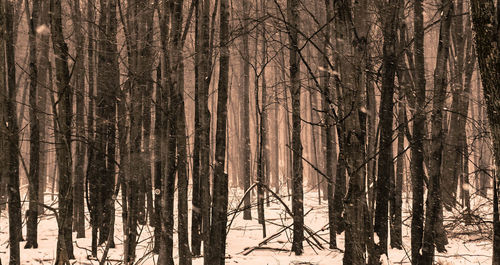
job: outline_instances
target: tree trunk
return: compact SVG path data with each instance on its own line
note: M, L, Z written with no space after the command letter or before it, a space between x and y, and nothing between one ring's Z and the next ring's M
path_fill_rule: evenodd
M88 130L87 141L87 163L85 185L85 190L87 193L87 205L90 215L90 224L92 232L91 251L91 255L95 257L97 254L97 220L98 216L97 211L94 206L95 204L91 201L92 197L91 194L95 193L95 189L89 189L89 184L94 187L95 183L90 183L89 179L97 175L97 169L95 165L96 161L95 138L96 131L95 126L95 119L94 115L95 111L95 63L96 63L94 50L95 48L95 31L94 26L95 22L94 11L95 6L93 1L89 1L87 4L87 37L88 41L87 54L88 82L88 103L87 126Z
M451 29L453 49L451 54L455 56L450 57L450 73L452 74L451 83L452 100L450 116L450 123L448 132L445 136L445 143L443 147L443 156L447 158L443 160L442 171L442 195L443 205L447 210L451 210L456 204L457 198L457 189L458 179L463 177L463 157L464 145L466 145L466 138L465 129L467 113L467 100L468 96L464 90L464 73L465 63L464 59L465 49L464 20L462 15L457 15L463 13L463 0L459 0L452 20Z
M191 248L194 256L199 256L201 253L201 240L202 242L201 233L202 226L201 205L201 190L200 167L200 145L201 141L200 120L200 106L199 102L200 98L200 86L202 81L200 78L200 69L199 64L201 57L199 51L200 34L199 27L199 13L200 5L198 1L195 7L195 52L194 59L195 63L194 67L195 85L194 91L195 95L195 99L194 103L195 107L194 112L194 129L193 152L193 156L192 161L193 165L192 174L192 211L191 234Z
M249 42L248 24L250 23L249 12L250 8L248 2L250 1L241 0L242 4L243 23L242 28L243 32L241 44L241 55L240 66L241 70L240 85L241 90L239 94L241 107L240 112L240 130L242 135L241 150L241 155L240 162L244 165L240 166L242 170L241 174L243 179L244 187L244 191L247 191L250 187L251 179L250 162L251 164L250 154L251 156L250 141L249 100L250 78L250 65ZM251 220L251 194L249 193L244 199L244 213L243 220Z
M50 84L48 84L48 75L50 64L49 57L50 43L49 39L51 35L47 32L41 35L39 44L40 48L38 62L38 83L41 87L38 89L37 106L39 110L39 128L40 144L39 171L39 182L38 213L40 214L44 213L45 208L43 207L44 199L44 194L46 190L48 178L48 162L49 152L47 148L48 126L46 126L48 121L47 113L50 113L50 108L47 108L47 102ZM39 24L49 25L49 17L48 13L49 9L49 1L42 1L40 5L39 17L40 19Z
M352 56L353 61L339 64L340 74L343 80L343 84L350 84L345 90L342 86L340 90L345 117L342 122L343 130L344 159L345 167L349 175L349 183L348 192L345 199L345 238L346 243L343 263L360 265L366 263L366 236L370 227L366 227L366 220L370 220L365 194L366 190L365 183L366 179L365 154L366 120L366 115L362 110L363 106L362 99L365 87L365 74L366 62L364 57L366 52L367 22L366 17L367 1L358 1L351 7L350 1L342 1L335 6L339 18L338 21L340 38L339 42L344 42L340 46L343 56ZM353 34L350 20L357 29L357 34ZM351 111L355 114L348 115Z
M393 102L395 73L397 64L396 49L396 41L398 25L399 6L400 0L390 0L385 7L380 8L380 13L385 15L381 17L382 23L382 30L384 39L383 44L383 50L382 67L383 71L380 110L380 143L378 161L378 173L376 187L376 206L374 230L377 234L379 238L379 242L375 242L377 245L377 256L385 254L387 257L388 229L388 204L391 193L391 183L394 176L393 155L393 116L394 100Z
M37 84L38 80L37 61L37 52L36 31L38 19L38 14L40 6L40 2L35 0L33 3L32 11L30 14L30 5L28 1L25 1L26 17L28 23L29 45L29 76L30 80L29 99L30 111L29 115L30 119L30 167L28 176L29 184L29 208L27 212L27 240L25 248L37 248L38 246L37 240L38 220L39 178L40 179L39 163L40 151L40 135L39 118L37 102Z
M492 264L496 265L500 264L500 222L498 209L500 174L500 122L498 119L498 113L500 113L500 107L498 103L500 100L500 58L499 54L500 32L499 22L500 10L500 5L498 4L495 11L495 5L493 0L482 1L472 0L471 4L473 27L475 33L476 51L478 58L484 94L486 100L487 110L493 142L493 149L496 169L494 179L494 206L493 233L494 237L493 242L493 255Z
M20 265L20 250L19 248L21 224L21 211L19 187L19 139L17 119L16 102L17 89L16 84L15 59L14 28L14 12L12 2L8 1L2 1L1 5L3 18L2 33L5 46L2 46L2 53L5 52L5 62L1 62L6 66L7 77L6 79L7 83L5 91L5 101L6 111L6 115L7 121L2 124L8 124L6 127L7 137L8 167L7 172L8 182L7 186L8 196L9 236L10 257L9 262L10 265Z
M71 190L72 182L71 134L72 108L72 92L70 84L70 75L68 67L68 48L63 35L61 0L51 0L50 4L51 26L51 30L56 69L58 103L54 103L55 118L56 128L55 126L56 144L56 154L59 173L59 181L58 185L59 195L59 218L58 223L59 227L57 247L57 254L55 264L69 264L69 259L74 259L72 240L72 216L73 198Z
M434 91L432 115L432 138L429 177L428 196L426 204L426 216L423 239L423 243L421 251L422 255L422 265L432 265L434 258L434 245L439 252L446 251L444 247L447 243L444 239L443 235L444 231L442 227L442 217L441 170L443 143L443 107L446 97L447 78L446 76L450 39L450 29L453 10L453 2L450 0L442 0L443 13L441 20L438 49L436 61L436 66L434 74Z
M390 235L391 240L390 243L392 248L402 249L402 223L403 225L402 216L402 196L405 161L404 150L405 132L406 126L404 119L405 106L403 102L403 96L400 89L399 94L400 98L398 102L398 114L397 119L398 123L397 145L396 174L392 181L391 201L390 202L391 207L390 212L391 219L390 222L391 226Z
M84 102L85 88L84 49L84 37L82 31L82 23L80 5L78 1L73 3L72 18L74 27L76 48L76 60L73 74L76 102L76 111L75 120L76 130L75 135L78 141L76 141L74 178L73 189L74 202L73 209L73 230L77 232L77 238L85 238L84 186L84 173L85 151L84 143L85 133L84 115L85 101Z
M96 121L95 148L95 175L89 175L90 193L89 195L96 220L96 225L93 229L97 229L99 239L93 238L93 242L100 244L104 243L110 238L115 238L108 235L115 230L109 225L112 223L114 203L113 195L115 183L115 154L116 108L116 99L120 84L119 80L118 55L116 43L116 3L112 0L101 0L100 4L101 12L99 20L99 33L97 59L97 75L96 79L97 91L96 111L97 117ZM110 246L114 247L114 241L107 242Z
M300 63L298 37L299 13L298 7L300 3L296 0L287 0L287 10L288 24L287 29L289 37L290 55L289 59L290 69L290 88L292 103L292 141L291 148L293 153L292 164L293 162L292 179L292 201L293 223L293 234L292 251L297 255L301 255L303 252L304 228L303 199L303 177L301 131L301 125L300 94L301 90L300 79Z
M412 191L413 195L412 206L413 211L411 229L411 241L412 265L418 265L422 257L420 251L422 246L424 213L424 180L425 176L424 167L424 147L423 142L425 135L425 107L426 103L425 88L426 87L425 80L424 43L424 37L423 0L414 0L414 27L415 35L414 39L415 83L415 94L416 108L414 116L413 129L413 137L411 145L411 164L410 164L412 175Z
M226 140L227 112L229 65L229 6L229 0L220 0L220 42L219 75L218 88L216 138L215 164L213 184L213 189L212 214L210 232L210 243L209 241L210 250L206 255L204 262L205 265L225 265L226 235L227 212L228 204L228 176L225 172L225 158Z
M184 67L181 56L179 64L179 108L180 111L177 129L177 141L178 163L178 225L179 259L179 265L190 265L192 262L191 252L189 247L188 216L188 190L189 179L187 173L187 148L186 143L187 139L186 132L186 122L184 100Z

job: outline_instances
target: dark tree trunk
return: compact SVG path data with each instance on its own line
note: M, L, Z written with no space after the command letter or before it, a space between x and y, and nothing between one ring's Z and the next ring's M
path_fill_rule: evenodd
M43 207L44 199L44 194L46 190L48 178L48 160L49 154L47 141L48 135L48 117L47 113L50 113L50 108L47 108L47 102L50 84L48 84L48 75L50 64L49 58L50 44L49 39L51 35L46 32L40 37L39 47L38 68L38 83L40 87L37 91L38 96L37 98L38 102L37 105L39 112L39 128L40 144L39 171L39 175L38 214L44 213L45 208ZM48 25L49 21L49 17L48 13L49 9L49 1L42 1L40 4L39 18L40 18L39 24L43 24Z
M399 9L400 0L391 0L385 6L380 9L381 14L386 14L381 17L382 23L382 30L384 39L383 44L383 50L382 67L383 71L380 110L380 149L378 159L378 173L376 187L376 206L374 230L378 234L379 242L375 242L377 245L377 256L384 254L387 256L388 230L388 206L391 190L391 183L394 176L393 155L393 129L394 87L395 73L397 64L396 49Z
M457 188L458 180L463 177L464 160L463 160L466 143L466 133L465 129L468 103L468 96L465 92L464 81L464 70L465 66L464 61L465 48L464 15L458 15L463 13L464 1L460 0L457 3L452 20L451 29L453 48L451 52L454 56L450 57L451 90L452 96L451 112L449 112L450 119L450 123L448 131L445 136L445 143L443 147L443 156L447 158L442 160L442 198L444 207L449 211L456 205L457 197Z
M298 37L299 13L298 7L300 3L296 0L287 0L287 10L288 24L287 29L289 37L290 55L289 59L290 69L290 81L291 85L290 90L292 101L292 141L291 148L293 153L292 190L293 233L292 251L297 255L301 255L303 252L304 228L303 199L303 173L302 158L300 101L300 93L301 89L300 80L300 63Z
M95 48L95 31L94 26L95 20L94 13L95 6L93 1L88 1L87 6L87 33L88 45L87 49L88 87L88 103L87 126L88 130L87 141L87 164L85 182L85 186L87 205L90 215L90 224L92 232L91 251L92 256L97 256L97 209L95 209L95 204L91 201L95 189L90 189L89 184L94 188L95 183L90 183L89 178L94 178L97 174L97 169L95 165L96 161L95 138L95 83L95 63L96 63L94 50Z
M493 201L494 207L493 230L494 239L493 240L493 255L492 264L496 265L500 264L500 220L498 206L499 201L500 165L500 123L498 113L500 113L500 108L498 104L500 101L500 58L499 54L500 34L500 6L497 1L496 10L493 0L482 1L476 0L472 0L471 4L473 27L475 34L476 51L478 58L478 63L480 68L481 78L484 94L486 100L487 110L493 142L493 149L495 160L496 169L494 179L494 192Z
M263 185L267 185L267 174L268 170L267 163L268 158L266 149L267 141L267 137L266 106L267 102L266 95L267 97L265 74L265 59L266 61L265 52L266 52L264 36L262 36L263 42L262 47L262 62L260 72L256 73L255 84L255 98L256 118L256 122L258 125L257 135L259 139L258 141L257 154L257 182L261 184L257 186L257 201L258 221L262 226L263 239L266 237L266 233L264 201L265 200L264 189ZM259 107L259 78L261 81L261 99L262 104ZM258 29L258 35L265 35L265 34L262 24ZM260 16L259 12L259 8L256 8L256 17ZM258 47L259 37L256 37L256 47ZM255 3L256 7L260 6L257 0ZM256 62L257 58L258 49L256 51Z
M210 246L208 242L210 227L210 140L210 113L208 107L209 91L209 87L212 71L210 45L210 0L201 0L200 17L201 17L200 26L200 55L199 78L199 90L200 132L201 136L200 141L200 170L201 204L202 226L202 234L204 253L208 253Z
M59 181L58 185L59 195L59 218L58 223L59 227L57 249L56 264L69 264L69 259L74 259L72 240L72 219L73 195L71 191L72 183L71 135L72 107L72 92L70 84L70 75L68 67L68 47L63 36L61 0L51 0L50 4L51 26L51 30L56 69L56 80L58 99L58 103L54 103L55 118L56 152L57 162L59 173Z
M249 5L247 0L242 0L243 32L241 43L241 53L240 68L242 68L241 72L240 97L241 110L240 111L240 130L242 135L241 150L241 160L242 166L239 166L242 170L241 174L243 179L243 187L246 192L250 187L252 173L250 169L251 160L250 155L251 155L250 142L249 100L250 78L250 65L249 42L248 26L249 22ZM244 213L243 220L251 220L251 193L249 193L244 199Z
M5 24L5 19L4 2L0 1L0 72L0 150L8 150L9 147L8 143L8 127L6 126L7 116L7 108L8 98L6 78L7 74L6 68L5 53L5 38L4 34ZM4 210L7 202L7 197L6 182L8 179L10 171L6 170L0 170L0 188L1 196L0 201L3 205L0 210ZM3 152L0 155L0 168L9 168L9 162L8 160L9 156ZM0 262L1 265L1 259Z
M201 233L202 220L201 211L201 191L200 168L200 144L201 140L200 121L200 107L199 103L200 97L200 84L202 81L199 76L200 72L199 64L201 57L199 53L200 32L199 31L199 13L200 5L198 1L195 7L195 52L194 59L195 63L194 67L195 85L194 92L195 94L194 125L193 156L192 161L193 165L192 174L192 213L191 236L191 248L194 256L199 256L201 253L201 240L202 242Z
M404 150L405 132L406 124L404 124L405 107L401 91L399 93L400 99L398 102L398 111L397 122L398 126L397 133L397 148L396 169L396 173L392 181L391 187L390 216L391 216L390 223L391 224L390 235L391 240L390 243L392 248L402 249L402 223L403 225L402 216L402 194L404 173L405 161Z
M30 14L30 3L25 1L26 16L28 24L29 60L29 76L30 80L29 99L30 111L29 115L30 121L30 167L28 176L29 184L29 208L27 212L27 240L25 248L37 248L38 246L37 238L38 226L38 215L39 183L40 175L39 168L40 146L40 133L38 108L37 103L37 85L38 81L37 60L37 52L36 31L38 19L38 14L40 6L40 2L35 0L33 3L32 11Z
M9 262L10 265L20 265L20 251L19 247L21 226L21 211L19 187L19 139L17 119L16 102L17 89L16 84L15 59L14 28L14 12L12 2L6 1L1 3L3 9L1 13L4 18L3 23L2 31L4 35L5 50L2 50L6 56L7 78L7 85L5 90L6 94L5 101L7 123L2 124L8 124L6 130L7 134L8 166L7 172L8 182L7 186L8 194L9 236L10 257Z
M116 99L120 84L119 79L118 56L116 44L116 3L112 0L101 0L100 4L99 33L97 59L97 75L96 79L97 91L96 112L97 116L96 123L95 146L95 171L93 175L88 175L90 187L89 195L92 205L91 215L95 216L95 223L93 236L98 236L98 240L94 237L92 241L101 244L114 237L109 235L114 230L111 226L113 216L114 200L112 196L114 191L115 181L115 153L116 107ZM108 243L112 248L114 244L113 240Z
M324 157L325 161L323 162L326 169L326 174L329 178L327 182L328 218L329 230L329 246L331 250L337 247L336 240L336 234L334 200L334 190L335 184L334 177L337 176L336 171L338 164L336 151L335 134L335 127L332 119L333 111L328 103L333 100L332 89L330 86L330 75L328 70L328 52L327 48L330 41L331 27L327 26L325 30L325 40L322 57L324 70L322 72L320 78L320 82L322 86L322 107L325 112L324 115L324 126L322 129L322 133L324 136L324 145L326 148L326 154ZM327 0L325 2L326 20L328 24L332 18L333 6L333 1Z
M443 107L446 97L447 78L446 76L450 39L450 29L453 10L453 2L450 0L442 0L443 13L441 20L438 49L436 61L436 66L434 74L434 92L432 114L432 135L431 156L429 172L429 177L428 196L426 204L426 216L423 239L423 243L421 251L422 255L421 265L429 265L433 264L434 256L434 245L439 252L446 251L444 247L447 243L445 240L444 230L442 226L442 215L441 170L443 143Z
M213 186L212 216L211 221L209 246L210 250L206 255L204 262L205 265L225 265L226 235L227 214L228 202L228 176L225 172L225 160L227 121L227 111L229 71L229 0L220 0L220 42L219 77L218 88L216 138L215 163Z
M345 201L345 211L344 215L345 227L345 251L343 263L360 265L366 262L366 251L367 235L371 233L371 228L366 225L372 223L365 196L366 192L365 182L366 178L365 152L366 132L366 115L362 110L363 106L362 97L365 93L365 73L366 63L365 58L366 52L367 22L366 17L367 1L358 1L351 6L350 1L340 1L335 7L338 17L340 40L341 44L339 48L345 56L352 56L353 62L343 62L339 64L341 78L347 81L348 87L339 89L339 93L342 99L343 108L342 125L342 134L344 152L343 157L346 170L349 174L349 186ZM356 27L357 35L352 31L352 27Z
M74 28L76 44L76 60L73 75L74 84L76 101L76 113L75 118L76 130L75 134L76 138L74 179L73 188L74 203L73 208L73 230L77 232L77 238L85 238L84 186L84 173L85 151L84 141L85 135L84 113L85 103L84 99L85 91L85 87L84 50L84 38L82 30L82 21L79 1L75 1L73 4L72 17Z
M179 259L179 265L190 265L192 262L192 257L189 245L188 204L189 179L187 173L187 147L186 143L187 139L186 132L186 123L184 99L184 66L182 56L179 63L179 108L179 117L177 129L177 141L178 163L178 225Z
M413 138L411 144L411 162L410 166L412 174L412 191L413 195L412 206L413 211L411 227L411 245L412 265L418 265L421 258L420 250L422 246L424 213L424 180L425 176L424 167L424 147L423 142L425 135L425 104L426 106L425 85L424 38L423 0L414 0L414 23L415 39L414 43L415 79L415 97L416 105L413 126Z

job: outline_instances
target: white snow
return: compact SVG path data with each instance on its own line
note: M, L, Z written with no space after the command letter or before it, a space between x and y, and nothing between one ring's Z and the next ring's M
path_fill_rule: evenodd
M299 257L290 252L292 233L288 230L266 244L267 249L256 249L246 256L242 252L247 248L256 246L263 240L262 225L258 224L256 209L252 209L252 220L248 221L244 220L242 212L238 213L232 225L227 238L226 264L251 265L256 264L265 265L313 264L317 265L342 264L343 253L337 249L329 250L327 242L321 242L324 249L313 248L304 240L304 254ZM491 241L479 236L475 233L464 235L450 231L449 238L448 253L436 253L436 260L442 264L491 264L492 246ZM55 217L46 212L39 224L39 249L24 249L25 242L21 242L21 264L53 264L56 255L57 227ZM328 241L328 212L326 200L319 206L316 191L312 191L305 194L305 224L322 238ZM410 211L411 200L404 198L403 215L403 250L389 249L389 255L381 257L383 264L410 264L409 258L411 246L410 235L410 226L411 222ZM292 220L279 203L273 201L270 206L265 208L267 237L273 234L283 227L291 224ZM157 256L152 254L154 228L147 226L140 226L138 230L140 234L140 243L136 250L138 258L144 257L139 264L148 265L156 264ZM91 239L91 232L87 217L86 224L86 238L76 239L76 233L73 234L74 248L76 259L73 264L99 264L96 259L90 257ZM119 194L116 205L115 242L117 247L109 251L110 264L120 264L120 260L123 256L123 228L120 203L122 198ZM3 264L7 264L9 252L8 239L8 220L6 215L7 211L2 211L0 222L0 254ZM491 206L484 206L489 200L483 199L476 201L472 200L471 209L486 212L482 216L487 219L491 220ZM230 189L229 211L234 210L239 202L243 194L242 190ZM339 249L344 249L344 234L337 235L337 245ZM174 234L174 257L178 260L177 247L177 235ZM193 258L193 265L203 265L203 258ZM282 194L284 202L290 206L291 202L286 194ZM106 246L99 246L98 257L100 258ZM27 208L27 203L23 204L23 214ZM467 226L473 231L478 228ZM23 234L27 231L23 224ZM378 237L374 234L374 238L377 242ZM449 220L448 214L445 219ZM229 220L234 216L230 215ZM50 195L45 198L50 199Z

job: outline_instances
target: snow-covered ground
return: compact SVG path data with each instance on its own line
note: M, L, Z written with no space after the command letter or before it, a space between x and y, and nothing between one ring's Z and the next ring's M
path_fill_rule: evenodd
M270 264L342 264L342 252L338 250L329 250L327 243L318 238L324 249L314 248L304 241L304 255L296 256L289 251L291 247L291 230L285 231L265 245L266 249L256 249L245 255L246 248L257 246L263 240L262 227L257 221L257 213L254 209L251 216L255 218L249 221L243 220L242 211L237 215L231 227L227 240L227 257L226 264L256 264L261 265ZM481 236L488 231L479 231L492 226L466 226L458 222L452 222L451 214L455 217L458 213L447 213L446 221L449 227L453 228L453 233L449 232L449 244L447 248L447 253L438 253L436 260L441 264L491 264L492 248L492 243ZM25 242L21 242L21 264L53 264L56 255L57 227L54 216L44 216L39 223L39 249L23 249ZM327 219L327 206L325 200L319 206L316 192L310 192L305 194L305 224L321 238L328 240ZM285 210L278 203L272 202L270 207L266 207L266 222L267 236L273 235L285 226L290 225L292 221L290 217L285 215ZM389 263L396 264L409 264L410 246L410 225L411 219L405 202L403 233L404 250L389 249ZM155 264L156 256L151 254L153 243L153 229L148 226L140 226L141 238L137 251L138 260L137 264ZM99 264L95 259L89 259L91 242L90 226L86 222L87 229L86 238L77 239L74 233L74 244L76 260L75 264ZM117 202L115 233L116 248L109 251L109 264L119 264L122 256L122 233L121 208ZM8 260L8 221L6 215L6 211L2 211L0 222L0 257L5 265ZM241 191L230 190L230 209L235 209L241 195ZM344 238L342 234L336 237L340 249L344 249ZM203 264L202 258L195 258L192 264ZM484 206L484 216L491 207ZM285 196L283 200L290 206L290 202ZM102 254L102 245L98 253ZM174 243L177 246L177 236ZM27 232L23 226L23 233Z

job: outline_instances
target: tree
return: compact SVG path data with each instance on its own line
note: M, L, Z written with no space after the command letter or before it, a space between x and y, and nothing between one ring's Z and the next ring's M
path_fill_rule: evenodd
M443 239L442 217L441 170L443 143L443 105L446 98L446 75L450 41L450 29L453 10L453 2L450 0L442 0L441 5L442 11L438 49L436 60L436 67L434 73L434 89L432 113L431 124L432 122L432 136L431 155L429 173L428 195L426 205L426 215L422 247L421 252L422 254L421 265L432 265L434 257L434 245L439 252L446 251L444 247L447 243Z
M28 1L25 1L26 17L28 23L29 33L29 58L30 93L29 99L30 111L30 154L29 187L29 208L27 214L27 240L25 248L37 248L38 246L37 240L38 216L39 183L40 175L39 169L40 147L39 118L37 102L37 86L38 82L36 30L38 19L38 14L40 7L40 2L35 0L33 3L32 12L30 12L30 6Z
M424 147L423 142L425 134L424 125L425 127L425 104L426 104L424 51L423 0L414 0L414 42L415 80L415 99L416 105L413 124L413 133L411 145L411 164L410 164L412 179L412 191L413 195L412 206L413 211L411 227L411 245L412 265L418 265L421 258L420 249L422 245L424 221L424 180L425 176L424 169Z
M499 26L500 22L498 18L500 12L498 3L495 11L495 4L493 0L481 1L475 0L471 0L471 6L473 27L475 34L476 51L481 75L481 80L487 107L487 111L493 142L493 149L496 169L494 179L494 202L493 237L493 255L492 264L496 265L500 264L500 222L498 206L499 195L500 171L500 122L498 119L498 113L500 113L500 107L497 102L500 102L500 55L499 57L500 30Z
M210 28L210 0L200 0L200 23L199 32L200 36L199 45L200 58L199 73L199 106L200 136L200 180L202 227L202 238L204 242L204 253L208 253L210 245L206 243L209 239L210 223L210 137L210 114L208 106L209 92L209 87L211 79L212 67L211 61Z
M73 207L73 230L77 232L77 238L85 238L85 218L84 195L84 178L85 146L84 142L85 134L85 123L84 114L85 102L84 98L85 92L85 82L84 53L84 39L80 6L79 2L75 1L72 6L72 17L74 28L75 38L77 45L75 50L76 52L76 60L73 75L74 92L76 100L75 131L75 136L77 140L75 142L75 152L74 159L75 163L73 187L74 204Z
M0 14L2 14L2 43L2 57L5 59L1 62L7 68L3 71L6 82L4 93L2 105L5 105L5 116L6 120L4 120L6 136L8 154L7 159L8 166L7 173L8 180L7 187L8 192L9 236L10 257L9 262L10 265L20 265L20 251L19 247L20 237L21 210L19 188L19 140L17 119L16 102L17 89L16 84L14 30L14 8L11 1L2 1L0 7Z
M97 33L98 38L97 42L96 77L95 81L96 89L95 112L96 116L95 123L95 133L93 141L93 145L94 158L89 153L89 160L94 160L93 165L87 174L89 185L88 194L90 205L89 209L91 217L92 235L92 250L95 255L97 248L97 244L101 244L107 241L108 237L112 240L106 243L113 247L113 236L108 235L113 234L113 229L110 224L113 222L114 199L112 198L115 184L115 146L116 102L117 92L120 86L116 42L116 5L115 0L101 0L100 5L100 15L98 23L99 29Z
M220 25L219 42L220 46L219 71L217 110L216 144L215 163L212 198L212 213L209 242L210 250L206 255L204 262L207 265L225 265L226 233L227 214L228 200L228 176L225 172L226 134L227 128L227 111L229 72L229 0L221 0L219 12Z
M345 211L344 215L346 244L343 264L365 264L365 257L367 238L368 231L367 223L371 225L371 218L366 201L365 192L366 169L365 161L366 113L363 112L362 96L366 78L365 73L366 63L365 59L367 46L366 39L368 35L367 11L368 1L357 1L352 6L350 1L338 1L334 7L337 14L337 44L341 52L340 58L336 62L340 71L340 80L337 80L337 86L341 107L341 120L339 137L342 142L343 162L349 177L348 191L345 200ZM344 61L344 56L354 59L351 61Z
M382 23L382 32L384 37L383 46L382 68L383 68L381 101L380 106L380 149L378 159L378 171L377 184L375 221L374 230L377 234L379 238L377 255L387 254L388 232L388 205L392 179L394 175L393 152L393 113L394 103L393 99L394 91L394 81L397 64L396 49L399 9L400 0L391 0L387 2L385 1L379 3Z
M249 106L250 72L249 36L248 30L249 18L249 8L248 1L242 0L242 31L243 31L241 43L241 53L240 66L241 70L239 99L241 104L240 109L240 131L242 135L242 140L240 143L241 154L240 161L241 174L243 179L244 189L246 191L250 188L251 178L250 163L251 165L250 157L251 153L250 144L250 124L249 117L250 113ZM244 220L251 220L251 194L249 193L244 199Z
M287 29L289 37L290 57L289 56L290 72L290 90L292 101L292 142L291 147L293 156L292 161L293 165L292 176L292 202L293 224L293 234L292 251L297 255L301 255L303 252L304 228L303 198L302 151L301 137L300 98L300 65L298 36L299 16L299 12L298 8L299 4L298 0L287 0Z
M57 164L59 172L59 189L58 234L56 264L69 264L69 259L74 259L72 240L72 214L73 198L71 190L72 182L71 136L72 106L72 90L70 84L70 75L68 67L68 47L63 36L61 0L50 0L51 29L53 48L55 56L56 68L56 81L58 100L53 107L55 115L55 119L56 150Z

